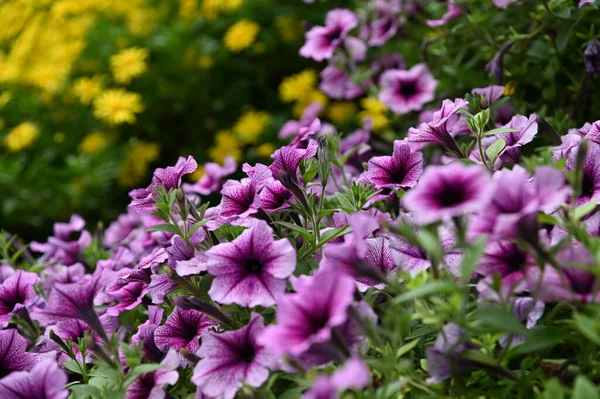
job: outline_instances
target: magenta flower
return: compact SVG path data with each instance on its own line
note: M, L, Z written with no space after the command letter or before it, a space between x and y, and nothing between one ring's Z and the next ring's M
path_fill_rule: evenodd
M192 248L181 238L177 236L172 239L172 245L166 249L168 256L168 265L175 270L178 275L183 277L191 275L197 275L206 270L206 255L196 248ZM201 243L205 238L205 231L201 228L195 231L190 238L190 243L195 246Z
M81 216L75 214L71 216L69 223L54 223L54 235L48 238L47 243L32 242L30 248L36 252L42 252L44 256L39 260L42 262L53 262L68 266L76 263L81 251L91 243L92 237L88 231L84 230L85 222Z
M368 169L364 176L364 180L368 182L376 185L377 189L384 188L389 188L402 189L414 187L423 171L423 155L419 152L411 152L410 146L402 141L396 140L394 144L393 156L383 156L371 158L368 162Z
M34 273L25 272L21 270L17 270L15 274L5 280L0 286L0 327L5 328L13 316L20 311L29 307L34 303L37 297L33 286L39 282L39 277Z
M452 217L479 211L485 209L491 199L493 192L493 185L487 172L479 166L465 166L458 162L443 166L431 166L426 169L417 186L406 194L402 199L403 205L413 213L415 221L419 224L426 224L445 220Z
M409 70L387 70L381 75L380 82L382 90L379 94L379 99L389 108L397 114L406 114L412 111L420 111L426 103L434 99L435 91L438 82L432 76L429 70L425 64L417 64Z
M154 333L154 340L157 347L164 352L170 349L180 350L183 349L192 354L196 353L200 345L200 337L211 328L216 327L217 323L210 318L205 313L192 309L186 310L176 307L168 317L164 325L157 328Z
M583 174L582 185L580 191L581 194L576 203L577 206L584 204L590 201L600 202L600 146L594 143L590 143L584 162L583 169ZM565 170L568 171L574 170L576 166L576 161L579 147L569 152L567 163Z
M134 344L141 345L144 356L149 360L155 362L161 362L164 353L156 346L154 335L155 331L162 323L162 319L164 311L162 308L155 306L148 306L148 320L141 324L138 328L136 333L130 338Z
M503 8L505 9L511 4L516 2L518 0L493 0L494 5L499 8Z
M444 25L451 20L460 17L462 13L461 9L456 4L456 0L448 0L447 5L447 10L444 14L441 19L435 20L427 20L426 22L428 26L433 27L438 27Z
M122 284L118 282L109 289L105 293L108 298L116 303L108 308L106 311L110 316L117 316L121 313L135 308L141 303L143 298L148 292L148 283L137 281L132 281Z
M370 372L367 366L357 357L351 357L342 367L337 370L330 376L321 375L316 378L311 389L304 393L303 399L335 399L339 397L339 392L348 389L358 389L366 387L369 383L371 378Z
M467 371L472 367L472 363L459 357L467 350L476 348L477 346L466 338L466 332L459 326L454 323L448 323L443 328L443 332L438 335L433 347L426 349L426 354L428 370L431 377L427 380L428 383L435 384L439 383L451 377L453 373L458 373Z
M586 136L589 140L597 144L600 144L600 120L595 122L589 127L589 128L588 132Z
M6 330L0 330L0 379L16 371L27 371L32 369L38 361L35 356L27 352L27 341L18 333L16 329L10 329Z
M313 102L304 109L302 116L299 120L288 120L281 128L278 133L278 137L282 139L292 137L298 134L301 128L305 128L309 127L318 116L321 112L323 110L323 106L317 102Z
M365 239L366 253L365 251L364 261L379 274L383 276L393 275L396 270L400 258L395 250L391 247L388 239L383 237ZM369 287L375 287L381 290L384 286L379 281L371 277L363 276L356 277L357 284L357 288L362 292L366 291Z
M278 302L276 310L276 318L277 324L267 326L257 342L263 345L278 355L287 354L294 356L298 356L308 351L313 345L326 344L330 342L334 329L343 326L348 319L348 309L352 303L355 289L355 285L352 279L336 272L323 270L312 276L297 280L294 285L296 293L283 295Z
M321 81L318 88L331 98L338 99L353 99L361 95L365 91L360 86L353 82L347 74L341 69L335 66L328 66L320 73Z
M464 99L456 99L453 101L447 99L443 101L441 109L433 113L433 118L430 122L422 123L418 128L410 128L407 135L406 141L411 143L428 144L438 144L457 154L460 154L460 150L451 133L451 129L456 122L455 117L457 112L468 104Z
M72 349L78 358L79 361L91 361L91 352L87 353L86 359L83 359L82 354L76 346L76 344L80 338L84 338L84 333L93 333L93 337L97 344L102 344L102 338L96 333L83 321L75 319L68 319L59 322L53 329L57 336L63 339L72 341ZM117 317L104 314L98 318L104 330L109 335L116 331L119 327L119 321Z
M532 115L528 118L522 115L517 115L512 118L510 122L502 127L518 130L515 132L500 133L497 137L494 137L494 141L498 138L503 138L506 144L499 157L502 162L511 163L518 163L520 158L520 147L532 141L538 130L538 126L536 120L536 115Z
M472 96L480 96L480 103L483 107L487 108L494 103L499 99L504 96L504 86L498 85L493 85L483 88L476 88L471 91Z
M208 256L207 267L210 274L216 276L212 283L209 293L210 297L218 303L227 304L235 303L239 305L248 307L263 306L267 307L274 305L279 297L285 292L286 280L294 271L296 266L296 251L287 239L273 240L273 231L264 221L260 220L231 242L217 245L206 252Z
M264 210L270 212L282 209L289 208L289 203L295 202L295 198L289 190L278 181L273 181L264 187L260 194L261 205Z
M56 362L52 360L44 360L35 365L31 371L16 371L5 377L0 380L0 396L4 399L32 399L36 398L53 399L66 399L69 395L69 390L65 388L67 381L67 376L63 370L61 370Z
M393 15L389 15L385 16L382 16L370 23L370 32L368 44L371 46L382 46L397 33L398 29L398 24L397 17Z
M325 27L317 26L310 29L306 34L306 42L299 51L300 55L306 58L311 58L317 61L322 61L331 58L336 48L343 43L344 39L350 31L358 26L358 17L352 11L345 9L335 9L328 12L326 18Z
M183 184L183 189L185 193L196 193L202 195L208 195L220 191L225 177L235 172L237 168L237 164L234 158L230 156L225 157L223 166L216 163L210 162L204 164L204 174L195 184Z
M164 385L175 385L179 378L179 374L177 370L180 364L178 356L174 350L170 350L165 357L160 363L163 367L153 371L143 374L137 379L127 388L126 399L158 399L165 398L166 394L164 390Z
M221 191L222 198L220 206L221 210L221 216L226 218L241 219L245 218L257 212L260 205L260 201L259 192L263 189L264 185L272 181L271 171L264 165L257 164L254 170L254 174L250 177L239 182L230 180L226 182Z
M221 397L225 399L233 399L237 391L245 384L258 388L269 378L269 369L275 369L278 365L278 359L262 345L258 344L258 338L264 329L264 321L262 316L253 313L249 324L238 330L221 333L208 333L204 335L202 345L196 355L202 358L195 367L191 381L198 386L203 393L211 397Z
M272 173L272 176L279 181L283 171L293 178L295 177L298 181L301 181L301 176L298 167L300 163L303 159L311 158L315 156L317 151L317 142L314 140L310 140L307 148L305 149L292 148L288 146L280 147L273 155L274 161L269 167Z

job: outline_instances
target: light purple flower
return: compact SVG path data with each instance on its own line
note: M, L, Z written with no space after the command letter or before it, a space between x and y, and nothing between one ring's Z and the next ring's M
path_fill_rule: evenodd
M526 328L529 329L533 328L537 322L543 315L545 307L544 303L541 301L537 301L530 297L519 297L514 299L513 304L513 313L517 319L523 322Z
M589 4L594 3L597 1L595 0L580 0L579 3L578 7L580 8L584 6L585 4Z
M322 61L331 58L337 46L341 45L349 32L358 26L358 17L352 11L345 9L335 9L328 12L325 23L325 27L317 26L310 29L306 34L306 42L300 50L300 55L306 58L311 58L317 61Z
M162 308L155 306L148 306L148 320L141 324L139 326L136 333L131 338L131 340L134 344L141 345L144 356L149 360L155 362L161 362L163 355L163 353L156 345L154 337L155 330L162 324L162 319L164 312Z
M76 263L81 251L91 243L92 238L90 233L86 230L84 230L85 222L81 216L75 214L71 216L69 223L54 223L54 235L48 238L47 243L32 242L30 248L36 252L42 252L44 256L39 260L42 262L53 262L68 266Z
M478 166L465 166L457 162L443 166L430 166L426 169L417 186L408 192L402 199L403 205L413 213L415 221L419 224L426 224L445 220L452 217L479 211L485 209L491 199L493 192L493 185L489 176L485 170Z
M496 80L496 84L501 85L503 84L503 76L504 56L507 51L517 42L512 40L503 45L501 49L496 53L492 59L485 67L485 71L493 74Z
M518 0L493 0L493 2L496 7L505 9L511 4L516 2Z
M15 271L9 264L3 263L1 264L0 265L0 284L7 280L10 277L15 274Z
M456 0L448 0L447 5L447 10L444 14L441 19L435 20L427 20L426 22L428 26L433 27L438 27L444 25L451 20L460 17L462 13L461 9L456 4Z
M590 126L590 127L588 132L586 136L590 141L596 143L596 144L600 144L600 120L595 122Z
M293 272L296 266L296 251L287 239L273 240L273 231L264 221L259 220L249 229L245 231L230 243L223 243L213 247L207 252L208 258L207 265L209 273L216 276L212 283L209 293L210 297L218 303L227 304L235 303L239 305L248 307L263 306L267 307L274 305L279 297L285 292L286 280Z
M196 353L200 345L200 339L202 335L212 328L217 326L217 323L210 318L205 313L192 309L186 310L176 307L168 317L164 325L157 328L154 333L154 340L157 347L164 352L170 349L174 349L178 351L183 349L192 354Z
M394 143L393 156L383 156L371 158L368 162L368 169L364 176L364 180L368 182L376 185L377 189L384 188L389 188L402 189L414 187L423 171L423 155L419 152L412 152L409 145L397 139Z
M31 371L16 371L5 377L0 380L0 396L4 399L21 399L25 398L30 399L38 398L51 399L66 399L69 395L69 390L65 388L67 381L67 376L63 370L61 370L56 362L52 360L46 360L39 362Z
M502 162L513 163L518 163L520 158L520 147L532 141L535 135L538 131L538 126L536 122L536 115L532 115L528 118L522 115L517 115L512 118L510 122L502 127L518 130L514 132L501 133L498 137L504 139L506 145L499 156Z
M13 316L20 311L29 307L34 303L37 297L34 287L39 281L39 277L34 273L25 272L21 270L17 270L14 275L5 280L0 286L0 327L5 328Z
M335 66L328 66L320 73L321 81L318 88L331 98L336 99L353 99L361 95L365 91L358 84L354 83L346 73L341 69Z
M371 46L382 46L397 33L398 28L398 24L397 17L390 15L382 16L376 20L372 21L369 27L370 32L368 44Z
M590 142L583 166L583 175L582 184L580 192L580 196L577 201L576 206L584 204L590 201L600 202L600 145ZM569 152L567 160L566 171L570 171L575 170L578 151L578 148L577 148Z
M16 371L26 371L30 370L36 365L37 361L36 357L28 352L27 351L27 340L21 336L16 329L9 329L5 330L0 330L0 379Z
M270 212L282 209L289 208L289 203L295 202L295 198L291 192L278 181L277 180L265 185L260 194L261 205L264 210Z
M552 159L555 163L562 158L567 158L567 159L571 156L571 152L577 152L577 150L582 141L582 137L586 135L589 130L583 132L583 136L580 132L587 126L583 125L585 126L580 129L570 129L568 134L561 137L562 143L558 146L552 148Z
M401 70L397 69L385 71L381 76L380 83L382 90L379 94L379 99L389 108L397 114L406 114L412 111L420 111L426 103L434 99L435 91L438 82L432 76L429 70L425 64L417 64L409 70Z
M245 384L258 388L269 378L269 369L275 369L279 363L278 358L262 345L258 343L258 338L264 329L264 322L263 317L257 314L253 314L248 325L238 330L221 333L207 333L202 338L202 345L196 355L202 358L195 367L191 381L205 394L212 397L221 397L225 399L233 399L237 391Z
M153 304L162 304L166 295L171 292L172 292L178 287L179 283L175 280L171 278L168 274L155 274L151 276L150 282L148 286L148 292L151 296Z
M590 74L600 74L600 40L591 40L588 44L584 52L584 60L585 64L586 72Z
M237 168L237 164L234 158L230 156L225 157L223 166L216 163L210 162L204 164L204 173L200 179L195 184L183 184L183 190L187 193L196 193L202 195L208 195L220 191L223 181L225 177L235 172Z
M318 146L316 140L310 140L307 148L305 149L292 148L288 146L280 147L273 155L274 162L269 167L272 173L272 175L275 179L280 180L281 173L283 172L287 173L290 177L295 178L299 181L301 181L301 176L298 167L300 163L303 159L311 158L315 156L317 151Z
M298 134L301 128L309 127L318 116L323 109L322 105L316 102L313 102L304 109L302 117L298 121L294 120L288 120L281 128L277 136L282 139L292 137Z
M177 353L173 350L170 350L161 362L162 367L158 369L141 375L127 388L126 399L164 399L166 395L164 388L165 385L175 385L179 378L178 368L180 363Z
M339 397L339 392L348 389L360 389L365 387L369 384L371 377L368 367L357 357L350 357L342 367L338 369L330 376L321 375L316 378L312 388L303 395L303 399L335 399Z
M106 291L106 296L116 303L106 310L107 314L114 316L118 316L120 313L134 309L141 303L143 298L148 292L148 284L137 281L131 281L124 284L118 282Z
M75 319L67 319L59 322L52 328L56 334L58 336L64 340L68 340L72 341L71 346L79 361L91 361L92 357L90 352L87 353L86 359L83 359L82 355L76 345L79 339L84 338L84 333L93 333L94 340L99 344L102 344L102 338L97 334L83 321ZM98 318L104 330L109 335L116 331L119 327L119 321L117 317L104 314Z
M471 367L471 363L467 360L461 359L460 356L467 350L476 348L475 344L466 339L466 331L455 323L448 323L443 328L443 333L438 334L437 338L433 346L426 349L426 354L428 370L431 377L427 381L428 383L435 384L439 383L446 379L451 377L453 373L465 372Z
M482 107L487 108L494 103L504 95L504 86L496 85L491 85L484 88L476 88L471 91L472 96L480 96L480 103Z
M192 248L180 237L177 236L172 239L172 245L165 250L169 256L168 265L175 270L178 275L183 277L191 275L197 275L201 272L206 270L206 255L196 248ZM205 238L206 234L202 228L196 229L189 239L191 245L196 246L200 244Z

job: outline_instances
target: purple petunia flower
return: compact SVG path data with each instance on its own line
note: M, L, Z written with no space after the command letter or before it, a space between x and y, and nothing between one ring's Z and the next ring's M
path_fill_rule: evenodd
M480 105L485 108L487 108L494 103L504 95L504 86L496 85L492 85L484 88L476 88L471 91L472 96L480 96Z
M0 330L0 379L16 371L27 371L32 369L36 364L38 362L35 356L26 351L27 347L27 340L21 336L16 329Z
M489 176L485 170L478 166L466 166L460 163L453 163L445 166L431 166L426 169L417 186L406 194L402 199L403 205L413 213L415 221L419 224L425 224L445 220L452 217L479 211L485 209L491 199L493 192L493 185Z
M141 345L144 356L151 361L156 362L161 362L164 353L156 346L154 335L156 329L161 325L164 312L162 308L155 306L148 306L148 320L141 324L138 328L136 333L131 338L132 342L135 344Z
M513 313L514 316L523 323L526 329L532 329L543 315L545 309L545 305L543 301L536 300L530 297L517 297L512 301ZM510 343L511 346L518 344L524 341L526 337L516 334L511 337L507 335L502 336L499 341L502 346L506 346Z
M328 66L320 73L321 81L318 88L331 98L336 99L353 99L361 95L365 91L360 86L353 82L347 74L341 69L335 66Z
M21 399L25 398L32 399L36 398L53 399L66 399L69 395L69 390L65 388L67 381L67 376L63 370L61 370L56 362L52 360L46 360L39 362L31 371L16 371L5 377L0 380L0 396L4 399Z
M222 217L236 219L244 219L257 212L260 205L260 201L259 192L263 189L264 185L272 181L271 171L265 165L257 164L253 171L252 176L241 181L228 180L221 191L222 199L220 205Z
M586 72L592 74L600 74L600 41L596 40L591 40L588 44L584 52L584 60L585 64Z
M91 361L91 352L87 353L86 359L83 359L82 354L77 347L76 344L80 338L84 338L84 333L94 333L93 336L97 344L102 344L102 339L83 321L75 319L67 319L60 322L53 327L55 334L64 340L69 340L73 342L71 346L79 361ZM98 318L104 330L109 335L114 332L119 328L119 321L117 317L104 314ZM64 355L65 360L69 359Z
M92 237L88 231L84 230L85 222L81 216L75 214L71 216L69 223L54 223L54 235L48 238L47 243L32 242L30 248L36 252L43 252L40 262L53 262L68 266L76 263L81 251L91 243Z
M196 193L202 195L208 195L220 191L224 178L229 175L235 172L237 168L237 164L234 158L230 156L225 157L223 166L216 163L210 162L204 164L204 173L200 179L195 184L183 184L182 187L185 193Z
M586 136L590 141L596 143L596 144L600 144L600 120L595 122L590 126ZM585 125L584 128L586 127Z
M325 27L317 26L310 29L306 34L306 42L299 51L300 55L306 58L311 58L317 61L322 61L331 58L336 48L343 43L344 39L350 31L358 26L358 17L352 11L345 9L335 9L328 12L326 18Z
M176 236L172 240L171 246L166 249L168 256L168 265L175 270L178 275L183 277L191 275L196 275L203 271L206 271L206 255L196 248L191 248L189 244L180 237ZM200 244L205 239L206 235L205 231L201 228L195 230L189 239L191 245L196 246Z
M597 1L595 0L580 0L578 6L580 8L584 6L585 4L589 4L594 3Z
M106 291L105 295L111 300L116 302L115 304L109 307L106 311L110 316L117 316L121 313L135 308L141 303L143 298L148 292L148 283L137 281L130 281L124 283L118 282Z
M441 19L435 20L427 20L426 22L428 26L433 27L438 27L444 25L451 20L460 17L462 14L461 8L457 6L455 0L448 0L447 5L447 10L444 14Z
M33 286L39 282L39 277L34 273L25 272L21 270L17 270L13 275L5 280L0 286L0 327L5 328L12 317L20 311L27 308L33 304L37 297Z
M397 17L393 15L385 15L371 22L369 29L370 32L368 44L373 47L378 46L382 46L397 33L398 29L398 24Z
M143 374L139 377L127 388L126 399L164 399L166 395L165 396L164 385L175 385L179 378L179 374L177 370L180 364L178 356L174 350L170 350L161 362L162 367L156 370Z
M216 276L212 283L209 293L210 297L218 303L227 304L235 303L239 305L251 307L260 306L272 306L285 291L286 279L294 272L296 265L296 251L287 239L273 240L273 230L264 221L260 220L230 243L224 243L213 247L205 253L208 257L207 266L209 273Z
M590 201L600 202L600 145L590 142L587 153L585 157L583 168L583 175L582 184L580 192L580 196L577 201L576 206L584 204ZM570 171L575 169L578 151L579 146L568 153L567 163L565 170Z
M402 141L396 140L394 144L393 156L383 156L371 158L368 162L368 168L363 177L365 181L376 185L377 189L384 188L390 188L401 189L414 187L423 171L423 155L419 152L411 152L410 146Z
M371 378L370 372L367 366L357 357L351 357L342 367L337 370L330 376L321 375L316 378L311 389L304 393L303 399L337 399L339 396L339 392L348 389L358 389L366 387L369 383Z
M316 155L318 146L316 140L310 140L306 149L292 148L288 146L280 147L273 155L274 162L269 167L272 173L272 176L279 181L282 173L283 172L287 173L290 177L295 178L299 181L301 181L301 176L298 167L300 163L303 159L311 158Z
M157 328L154 333L154 340L157 347L164 352L171 348L177 350L185 349L189 353L194 354L200 346L200 337L211 328L216 327L217 323L210 318L205 313L192 309L186 310L176 307L168 317L164 325Z
M387 70L381 75L380 82L382 89L379 95L379 99L389 108L397 114L406 114L412 111L420 111L426 103L434 99L435 91L438 82L432 76L429 70L425 64L417 64L409 70Z
M153 274L150 279L150 283L148 286L148 292L151 296L153 304L162 304L166 295L171 292L172 292L178 287L179 283L175 280L171 278L168 274Z
M261 205L264 210L270 212L282 209L289 208L289 203L295 202L295 198L291 192L277 180L266 185L260 194Z
M454 372L465 372L471 367L471 363L467 360L461 359L460 356L467 350L478 347L473 343L465 338L467 332L455 323L448 323L443 328L443 332L438 335L433 347L426 349L426 354L428 370L431 377L427 381L428 383L435 384L439 383L446 379L451 377Z
M275 369L279 363L277 357L257 342L259 335L264 331L264 322L263 317L253 313L249 324L238 330L221 333L208 333L203 336L203 341L200 350L195 354L201 358L196 366L191 380L205 395L227 399L233 399L237 391L245 384L258 388L269 378L269 369Z
M511 4L516 2L518 0L493 0L493 2L496 7L505 9Z
M503 47L496 53L492 59L485 67L485 71L493 74L496 79L496 84L501 85L503 84L503 76L504 56L507 51L517 42L512 40L503 45Z
M457 122L456 118L457 112L468 104L464 99L456 99L453 101L447 99L442 102L442 107L437 111L433 113L431 121L423 123L417 128L410 128L407 135L406 141L419 145L431 143L432 144L438 144L457 154L461 152L451 133L451 130Z
M321 112L323 110L323 106L317 102L313 102L304 109L302 116L299 120L288 120L281 128L278 133L278 137L282 139L292 137L298 134L301 128L305 128L309 127L318 116Z

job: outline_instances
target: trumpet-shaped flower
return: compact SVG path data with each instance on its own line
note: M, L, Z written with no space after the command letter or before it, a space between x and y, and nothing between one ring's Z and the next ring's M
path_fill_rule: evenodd
M379 95L379 99L390 109L398 114L406 114L412 111L416 111L421 110L426 103L433 100L436 87L438 82L433 78L429 70L425 64L419 64L408 70L388 70L381 75L380 82L382 89Z

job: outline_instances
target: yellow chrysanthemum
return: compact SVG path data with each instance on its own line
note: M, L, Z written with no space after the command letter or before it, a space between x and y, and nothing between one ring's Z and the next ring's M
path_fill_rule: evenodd
M147 49L141 48L133 47L128 49L124 50L110 58L111 71L116 82L126 84L130 82L133 78L137 77L146 72L148 68L146 62L149 54Z
M75 80L73 86L73 92L80 102L87 105L91 103L96 97L104 88L104 80L102 76L97 75L90 78L86 77Z
M107 144L107 139L104 133L95 131L85 136L81 142L78 147L79 152L85 153L92 154L100 152L106 148Z
M279 86L279 95L282 101L289 102L305 98L314 88L317 82L317 75L316 71L309 69L305 69L305 70L297 74L284 78L284 79Z
M275 26L279 35L285 42L292 43L297 41L302 37L303 33L303 29L301 24L299 20L292 16L276 16L275 19Z
M254 21L247 19L242 19L230 27L226 32L224 38L224 44L227 49L232 52L239 52L250 47L254 42L260 30L260 26Z
M181 19L190 21L198 17L199 14L198 9L198 0L179 0L179 15Z
M389 120L384 112L387 108L379 99L371 97L361 100L361 105L364 109L363 111L359 112L358 116L363 124L367 119L371 119L372 127L373 131L378 131L384 129L389 126Z
M134 124L136 120L135 114L143 111L144 107L139 94L130 92L120 89L111 89L100 94L94 101L94 115L98 118L103 120L112 125L116 125L124 123Z
M158 143L140 141L136 143L129 149L123 162L120 166L120 171L118 181L121 186L126 187L130 187L138 184L138 181L148 173L150 163L158 159L160 151L160 147Z
M357 107L354 103L345 101L343 102L336 102L330 105L327 111L327 115L330 120L335 124L342 125L349 122L357 111Z
M196 182L200 180L204 175L205 171L203 166L198 166L198 168L191 174L190 175L190 180L194 182Z
M157 10L149 8L144 8L136 11L127 15L127 28L130 33L135 36L140 37L146 37L151 34L155 27L159 16Z
M202 69L210 69L214 66L215 60L213 56L207 54L203 54L198 57L198 66Z
M296 118L300 118L304 112L305 108L315 102L320 104L323 106L327 105L328 97L323 93L318 90L312 90L304 97L299 100L301 101L296 102L292 109L292 113Z
M263 111L252 111L245 112L238 120L234 126L233 130L242 143L247 144L256 143L270 120L270 115Z
M11 130L4 138L4 144L10 152L18 152L28 148L37 140L40 134L39 128L31 122L23 122Z
M275 146L271 143L264 143L260 145L259 145L256 150L258 156L263 158L267 158L271 156L274 152L275 150Z
M215 145L208 150L209 157L212 161L223 164L225 159L228 155L231 156L238 161L240 161L242 157L241 143L237 139L233 133L223 130L218 132L217 133L215 139Z

